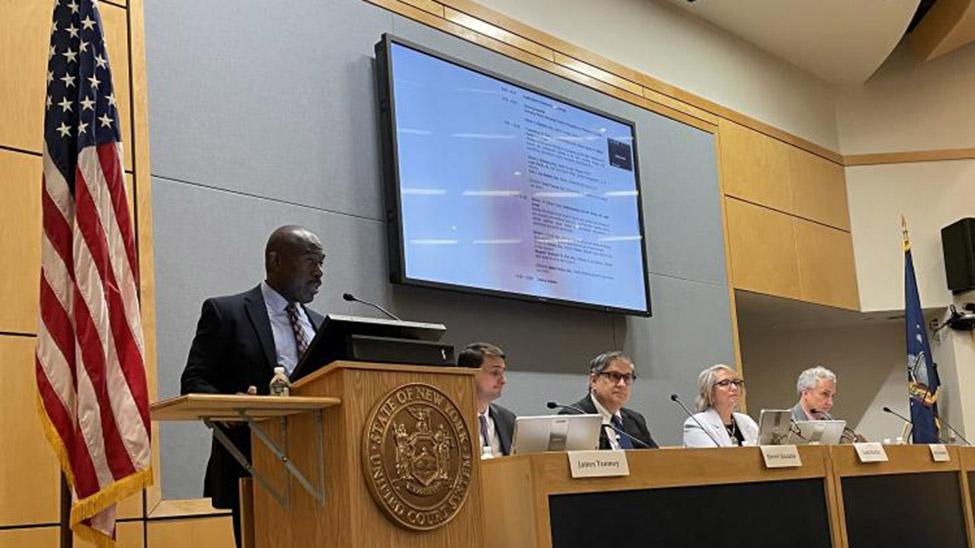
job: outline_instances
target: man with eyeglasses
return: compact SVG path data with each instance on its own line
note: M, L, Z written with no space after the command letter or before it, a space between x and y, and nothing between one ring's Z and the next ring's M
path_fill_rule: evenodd
M633 384L636 378L634 365L632 359L621 351L604 352L592 359L589 365L589 394L581 400L561 410L559 414L573 414L581 413L602 415L604 425L600 437L600 449L615 449L654 448L658 447L647 427L645 419L640 413L624 407L630 397Z
M481 452L482 458L510 455L515 419L515 413L495 403L496 399L500 398L505 381L506 362L504 352L498 347L490 343L478 342L467 345L458 356L458 366L479 369L475 377Z

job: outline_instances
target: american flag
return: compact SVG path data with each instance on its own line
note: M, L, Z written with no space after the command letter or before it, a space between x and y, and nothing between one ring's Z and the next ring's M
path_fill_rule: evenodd
M42 211L43 223L40 316L36 354L36 378L46 433L73 488L71 523L75 532L100 546L112 545L115 534L115 503L152 483L150 433L144 347L137 288L138 273L132 222L126 197L118 114L99 12L94 0L56 0L50 41L44 135Z

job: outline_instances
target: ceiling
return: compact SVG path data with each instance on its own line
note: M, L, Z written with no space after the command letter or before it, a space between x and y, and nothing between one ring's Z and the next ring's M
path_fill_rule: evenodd
M903 323L903 314L899 312L864 313L739 290L735 290L738 322L740 326L752 332L791 331L831 328L847 328L890 323Z
M665 0L671 4L687 11L828 82L843 85L862 84L882 64L902 38L918 7L920 0Z

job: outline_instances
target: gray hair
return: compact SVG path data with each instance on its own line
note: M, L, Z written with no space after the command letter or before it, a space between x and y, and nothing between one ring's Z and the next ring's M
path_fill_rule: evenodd
M699 393L695 400L696 409L700 412L705 411L713 406L713 394L714 388L717 382L717 373L720 371L726 371L732 373L736 373L735 369L725 364L716 364L707 368L700 373L698 379L698 387Z
M796 382L797 395L801 395L803 391L810 390L814 390L821 379L828 380L836 382L836 375L830 370L821 366L815 366L801 372Z
M623 360L633 365L633 361L627 354L622 351L609 351L600 354L593 358L589 364L589 371L590 375L602 373L614 360ZM634 377L635 375L635 365L634 367Z

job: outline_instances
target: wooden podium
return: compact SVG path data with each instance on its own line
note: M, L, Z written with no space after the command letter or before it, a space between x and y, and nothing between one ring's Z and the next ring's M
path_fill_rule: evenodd
M282 505L268 489L253 486L255 548L366 547L481 547L483 543L483 512L473 376L472 369L346 362L336 362L296 382L291 396L339 398L342 404L324 410L322 425L311 414L291 415L285 419L268 421L267 432L286 452L294 465L307 473L309 482L316 484L324 476L324 496L321 502L301 487L282 465L281 460L255 439L252 444L254 471L267 478L273 489L286 495ZM460 412L453 417L466 425L465 447L453 447L454 465L458 452L474 457L467 461L469 477L464 498L451 519L442 525L428 530L413 530L398 524L374 499L363 469L371 469L366 455L367 424L370 419L380 404L388 398L406 397L395 389L410 384L426 396L425 385L448 397ZM319 468L316 441L319 431L323 431L324 467ZM422 458L417 473L424 471ZM432 459L425 451L421 456ZM437 432L430 432L431 440Z

